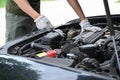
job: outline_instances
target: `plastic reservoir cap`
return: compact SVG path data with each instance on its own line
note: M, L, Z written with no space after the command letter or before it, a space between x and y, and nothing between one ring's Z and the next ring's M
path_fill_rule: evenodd
M47 57L48 57L52 58L56 56L57 52L54 50L51 50L47 51Z

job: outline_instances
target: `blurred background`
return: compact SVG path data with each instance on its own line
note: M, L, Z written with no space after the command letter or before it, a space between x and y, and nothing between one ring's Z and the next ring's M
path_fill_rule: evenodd
M78 17L72 9L67 2L67 0L41 0L41 13L45 15L51 22L55 27L66 23L67 22L74 19L78 18ZM87 17L92 16L101 15L105 15L104 5L103 4L103 0L78 0L79 1L84 12ZM5 43L5 6L6 0L0 0L0 46L4 45ZM108 0L110 8L112 14L120 14L120 0Z

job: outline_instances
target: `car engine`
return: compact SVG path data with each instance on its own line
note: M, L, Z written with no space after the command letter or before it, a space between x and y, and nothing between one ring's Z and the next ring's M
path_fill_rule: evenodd
M26 57L32 58L49 62L73 68L80 69L91 72L96 73L102 75L108 76L116 79L120 79L120 73L118 72L118 68L116 63L113 58L114 54L114 48L110 34L109 29L106 22L105 17L96 17L94 18L90 18L89 20L91 21L92 25L98 26L102 28L102 29L103 30L94 32L88 31L83 32L81 36L79 33L80 33L79 19L75 20L69 22L64 25L59 26L56 28L50 31L46 31L42 32L43 31L37 31L25 36L23 41L20 42L9 47L8 49L8 53L11 54ZM115 39L117 47L118 53L120 53L120 21L117 19L113 17L114 22L115 34Z

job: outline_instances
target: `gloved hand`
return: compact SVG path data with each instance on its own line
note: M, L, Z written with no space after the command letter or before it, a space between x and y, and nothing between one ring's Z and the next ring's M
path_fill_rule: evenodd
M94 26L89 23L88 19L85 19L81 21L79 25L81 26L81 33L83 33L85 31L90 31L94 32L99 31L102 29L99 27Z
M50 21L43 15L39 16L36 20L33 21L35 22L38 29L45 30L49 30L53 29L53 27Z

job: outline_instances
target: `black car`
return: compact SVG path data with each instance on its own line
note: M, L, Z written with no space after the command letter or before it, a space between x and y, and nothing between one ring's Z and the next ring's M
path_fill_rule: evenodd
M88 31L86 31L81 34L83 35L80 35L79 19L77 19L70 21L63 25L58 26L50 31L48 30L39 30L26 35L23 37L7 43L3 46L0 49L0 54L1 52L0 59L0 80L120 80L119 60L119 56L117 56L120 52L120 15L118 14L109 16L109 10L106 6L107 17L106 19L106 15L98 16L88 17L89 20L92 25L101 27L102 29L103 30L94 32ZM116 52L115 47L116 45L117 50L117 54ZM113 41L113 40L115 39L115 45ZM111 35L114 39L112 40Z

